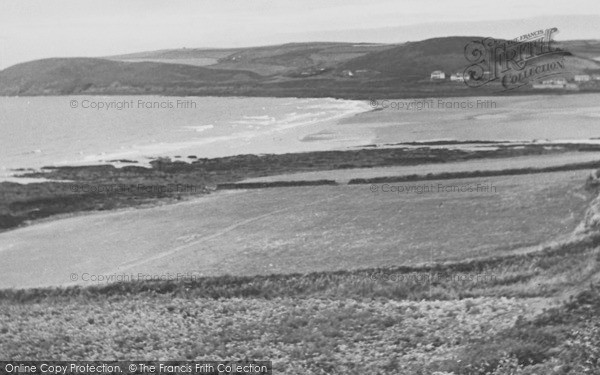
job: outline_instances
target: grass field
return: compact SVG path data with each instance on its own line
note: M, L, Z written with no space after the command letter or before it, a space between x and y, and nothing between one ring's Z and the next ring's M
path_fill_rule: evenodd
M0 249L3 259L0 269L0 287L17 287L70 284L71 273L79 274L79 283L83 274L139 274L159 275L182 273L207 276L226 275L254 275L355 269L399 265L412 265L435 261L481 257L520 250L569 234L581 220L590 198L582 184L591 171L583 171L477 179L426 181L426 186L443 184L444 189L465 186L494 186L496 191L407 193L383 192L393 187L380 185L374 194L370 185L281 188L220 193L188 202L151 208L76 216L23 228L0 234ZM389 185L409 187L423 184L415 182Z
M273 361L274 373L289 374L512 375L575 375L600 373L600 293L600 237L597 226L600 198L590 201L598 192L584 189L585 171L489 178L498 190L494 193L384 193L373 193L369 185L270 189L221 193L194 201L149 209L79 216L0 234L2 257L10 262L0 272L5 281L19 264L28 264L28 269L18 269L32 280L60 280L47 270L58 264L64 272L70 263L78 273L95 264L110 266L105 259L118 260L122 271L161 269L183 271L204 261L235 276L192 277L183 280L141 281L55 288L0 290L0 351L2 359L123 360L217 360L248 359ZM134 253L169 233L164 243L180 245L154 254ZM446 185L481 183L474 179L440 181ZM398 244L413 241L403 257L398 257ZM406 266L411 263L430 261L429 254L442 263ZM586 210L586 227L573 231ZM43 253L43 246L54 246L57 252ZM23 240L11 246L10 238ZM312 273L301 274L303 265Z
M438 281L410 283L400 281L399 275L409 276L414 270L385 269L303 275L240 278L230 277L204 278L186 282L134 282L87 288L0 291L0 353L10 359L128 360L261 359L272 360L277 374L431 374L435 371L459 375L596 374L599 369L600 325L595 313L600 306L597 289L586 290L582 283L598 282L600 236L596 235L553 246L536 253L442 266L437 271L450 275L460 272L495 274L496 278L480 283ZM395 274L395 278L372 278L373 273L387 272ZM569 295L573 297L564 306L560 301Z
M337 181L339 183L346 183L352 179L361 178L366 179L390 176L400 176L463 172L470 171L491 171L518 168L542 168L595 161L600 160L600 153L594 152L567 152L559 154L535 155L513 157L498 159L481 159L433 164L417 165L344 169L317 171L283 174L245 179L243 182L301 181L328 179Z

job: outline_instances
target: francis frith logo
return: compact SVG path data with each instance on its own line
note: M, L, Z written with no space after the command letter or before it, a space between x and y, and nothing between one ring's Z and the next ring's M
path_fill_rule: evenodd
M490 38L471 42L465 46L464 56L471 64L464 70L464 75L470 78L464 82L471 87L479 87L492 82L500 83L504 90L512 90L544 78L561 74L565 68L564 56L571 54L555 46L553 35L559 31L556 27L543 30L541 29L510 40L498 40Z

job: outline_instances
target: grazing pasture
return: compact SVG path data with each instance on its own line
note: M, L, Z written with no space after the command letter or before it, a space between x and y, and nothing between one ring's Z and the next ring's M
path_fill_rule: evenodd
M435 261L453 260L507 253L549 241L570 233L581 220L590 197L584 189L584 182L590 171L577 171L511 176L371 185L276 188L219 193L174 205L75 216L18 229L0 234L0 287L20 287L69 284L74 282L86 284L94 283L90 275L147 275L167 277L182 274L209 276L226 275L249 275L344 270L400 265L413 265ZM418 193L425 186L434 186L433 191Z

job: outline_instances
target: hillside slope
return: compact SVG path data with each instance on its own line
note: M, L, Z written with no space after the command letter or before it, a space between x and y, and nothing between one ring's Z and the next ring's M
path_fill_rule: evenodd
M486 85L474 90L459 82L429 82L431 71L443 70L449 78L450 73L463 71L469 65L464 55L465 45L481 37L444 37L398 45L334 43L299 43L238 49L189 49L148 52L105 58L60 58L46 59L15 65L0 72L0 95L136 94L184 95L333 97L351 99L370 99L376 97L406 98L411 97L493 95L503 91L497 79L494 85ZM558 44L570 54L565 57L565 68L559 73L570 80L577 74L600 74L600 61L593 60L600 43L593 41L567 41ZM593 81L581 86L582 91L600 91L600 81ZM530 87L522 87L516 93L541 92Z
M154 51L107 57L108 60L135 62L146 61L204 66L216 69L248 70L266 76L282 73L292 72L298 69L313 67L334 67L338 64L366 54L392 48L394 45L357 43L317 42L309 42L307 43L291 43L279 45L227 49L178 49Z
M217 70L178 64L166 64L150 62L126 63L93 58L54 58L29 62L13 66L0 72L0 95L11 95L70 94L78 93L139 92L175 89L189 87L198 87L232 83L238 84L258 81L260 76L251 72Z
M390 78L399 78L409 81L427 79L433 70L442 70L448 72L465 69L467 62L464 55L465 45L478 37L448 37L446 38L437 38L416 42L408 43L383 51L371 53L351 60L341 65L338 69L345 70L372 70L377 71Z
M469 65L464 54L465 48L470 42L483 39L479 37L444 37L403 44L390 49L372 53L350 60L340 66L338 70L368 70L380 72L382 77L400 79L404 81L412 81L427 80L431 72L435 70L442 70L448 75L453 72L462 72ZM566 77L571 77L576 74L593 73L600 73L600 62L593 60L593 56L600 55L600 42L588 41L567 41L558 43L557 47L566 51L564 73Z

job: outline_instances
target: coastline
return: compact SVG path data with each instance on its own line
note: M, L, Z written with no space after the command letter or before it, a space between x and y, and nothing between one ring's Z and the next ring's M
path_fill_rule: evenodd
M315 152L329 150L337 151L378 146L393 146L397 143L415 143L415 147L437 140L464 142L477 140L498 139L515 142L540 142L545 138L551 142L600 143L600 134L588 130L571 139L559 135L565 131L558 121L570 119L561 110L570 111L575 97L571 96L567 102L555 102L560 97L534 93L537 95L515 95L499 97L487 96L477 98L486 101L495 100L497 108L465 109L444 108L416 110L381 109L381 101L375 99L376 105L360 100L340 100L343 106L334 108L338 99L328 97L329 104L323 105L329 111L340 111L315 120L308 119L285 125L264 127L229 135L214 133L219 127L208 129L208 133L199 134L190 132L188 137L173 138L163 142L159 137L154 143L143 140L132 148L125 143L126 148L103 147L79 156L73 151L72 156L54 161L37 161L33 165L16 161L1 173L7 176L23 174L23 169L33 167L38 169L44 166L73 166L111 164L118 166L138 165L149 167L152 160L164 157L190 162L199 157L217 158L242 154L283 154L293 152ZM570 115L580 122L593 121L594 96L584 96L586 104ZM538 106L547 107L547 98L554 104L547 110L562 117L548 125L543 119L536 119L533 115ZM449 104L472 100L464 97L430 97L402 99L388 99L392 104L404 101L443 100ZM68 106L67 99L73 97L95 97L84 95L63 95L64 103L58 102L53 106ZM532 123L518 129L512 124L526 119ZM19 151L32 154L37 146L32 146ZM235 100L250 99L246 96L229 97ZM502 133L506 125L513 136ZM167 94L147 97L170 98ZM198 97L198 99L219 99L219 97ZM35 157L41 160L47 149ZM287 119L277 119L276 123L285 123ZM82 112L90 115L103 112ZM177 112L160 116L178 115ZM441 115L449 116L441 121ZM77 116L73 121L82 121ZM513 114L516 105L519 110ZM109 95L106 100L114 100ZM321 99L312 97L315 102ZM92 126L104 126L99 123ZM417 127L422 130L415 133ZM174 128L173 132L182 130ZM436 135L428 136L427 132Z
M0 211L0 229L6 230L59 214L99 210L111 210L128 207L138 207L169 202L175 202L211 193L219 184L231 184L246 180L272 176L335 170L348 171L356 168L371 169L381 167L430 165L473 160L507 158L532 155L559 155L563 153L600 152L600 144L562 144L551 147L543 144L497 144L491 149L471 150L430 147L363 148L355 150L256 155L241 155L219 158L198 158L189 163L167 158L159 158L150 162L150 168L134 165L117 168L112 165L71 166L45 168L40 172L31 172L24 174L25 178L43 178L51 181L30 184L0 183L0 191L3 195ZM507 175L536 173L535 165L521 165L515 170L496 168L495 175ZM548 166L548 171L559 170L566 168L584 169L597 167L593 160L573 165L573 156L568 164L561 167L560 163ZM463 175L439 171L426 176L413 175L412 180L439 178L451 178ZM304 180L290 182L290 186L304 184ZM485 175L485 171L476 172L468 176ZM399 176L395 173L382 177L393 178Z
M39 169L44 167L112 164L116 166L137 165L149 167L151 161L163 157L192 162L196 158L208 157L212 158L248 154L303 152L340 148L345 146L301 141L313 133L336 124L343 119L372 109L362 101L309 98L297 102L280 99L274 101L241 97L229 97L226 101L213 97L190 97L196 109L142 108L132 108L121 110L98 110L81 108L83 99L94 101L96 97L84 96L74 101L80 106L70 109L70 96L62 96L59 101L43 99L22 105L17 102L6 107L15 120L6 124L9 130L24 117L23 126L29 134L39 132L38 120L29 119L28 109L44 113L51 119L46 127L57 130L57 137L63 137L66 141L48 145L43 142L43 132L23 145L15 146L9 144L5 147L2 174L9 176L27 173L29 168ZM67 133L59 125L65 121L81 124L79 132ZM166 96L137 96L134 98L150 103L154 100L161 105ZM125 98L97 97L99 101L108 102ZM222 111L232 112L223 116ZM20 130L12 129L17 135Z

